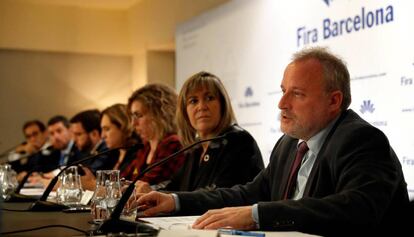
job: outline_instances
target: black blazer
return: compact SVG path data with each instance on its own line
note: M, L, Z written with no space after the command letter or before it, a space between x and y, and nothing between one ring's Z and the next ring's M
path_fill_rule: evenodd
M378 129L372 126L361 118L351 109L343 113L329 133L317 157L306 185L303 198L299 200L281 200L287 181L288 174L295 155L295 150L298 140L286 135L282 136L275 146L270 158L270 164L251 182L245 185L236 186L230 189L219 189L213 192L206 192L182 193L178 194L181 206L181 214L200 214L209 209L231 206L251 205L258 203L259 222L261 230L292 230L322 235L369 234L377 233L382 234L386 231L391 231L395 234L401 230L405 209L408 205L408 193L401 166L385 135Z
M59 168L59 162L61 154L61 150L53 149L52 150L39 152L36 155L35 161L33 161L33 165L36 166L36 171L45 172L49 172L58 168ZM68 155L69 156L66 165L70 164L83 158L83 156L79 150L76 146L75 142L72 146L70 151Z
M255 140L249 133L237 125L233 125L218 135L228 133L227 137L221 141L215 142L210 142L209 146L205 154L201 160L202 149L201 145L185 154L185 162L183 166L172 179L165 189L169 191L191 191L201 189L213 190L218 187L231 187L236 184L244 184L252 180L264 167L262 156Z

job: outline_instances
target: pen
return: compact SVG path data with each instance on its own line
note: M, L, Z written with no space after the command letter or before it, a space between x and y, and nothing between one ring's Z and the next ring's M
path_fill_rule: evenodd
M265 233L258 233L246 231L237 230L225 229L220 229L217 231L221 234L231 235L248 236L261 237L265 237Z

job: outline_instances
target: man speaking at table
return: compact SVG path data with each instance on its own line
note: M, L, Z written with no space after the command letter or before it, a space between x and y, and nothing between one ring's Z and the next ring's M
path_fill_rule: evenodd
M280 127L284 134L278 141L273 149L268 167L256 176L252 182L242 185L211 191L184 192L175 194L152 192L136 200L147 216L163 213L171 213L179 215L192 215L205 213L192 225L196 229L213 229L226 227L248 230L290 230L322 235L365 234L383 233L387 231L399 232L398 226L402 221L404 211L408 204L408 194L400 163L384 134L361 118L353 111L348 108L351 102L350 83L349 73L344 62L324 48L315 47L300 51L293 56L293 61L286 67L281 85L282 95L278 105L281 112Z

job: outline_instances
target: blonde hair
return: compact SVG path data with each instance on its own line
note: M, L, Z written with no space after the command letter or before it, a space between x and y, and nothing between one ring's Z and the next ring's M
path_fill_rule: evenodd
M178 102L177 107L176 118L179 129L178 133L182 140L183 145L188 145L196 141L196 131L191 125L187 112L187 101L189 93L202 88L206 88L210 92L217 96L219 100L221 107L220 115L221 115L220 121L217 127L214 129L213 134L216 135L220 134L223 131L236 122L236 120L229 97L222 83L218 77L210 73L202 71L188 78L182 87L178 97Z
M174 118L176 110L177 102L177 95L175 90L168 86L161 84L157 83L153 83L144 86L140 88L133 93L128 100L128 112L130 113L132 103L135 101L140 101L154 119L152 121L154 126L156 134L160 140L168 134L175 133L177 132L177 127Z

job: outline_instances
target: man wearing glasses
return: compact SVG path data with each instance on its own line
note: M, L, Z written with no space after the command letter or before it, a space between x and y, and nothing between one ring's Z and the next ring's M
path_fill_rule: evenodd
M19 173L18 180L25 176L28 169L33 166L36 162L36 154L39 152L43 152L47 153L47 148L50 147L50 143L48 141L48 134L45 125L39 120L31 120L24 123L23 127L23 131L26 141L20 145L16 147L14 151L10 152L8 159L12 166L15 171Z

